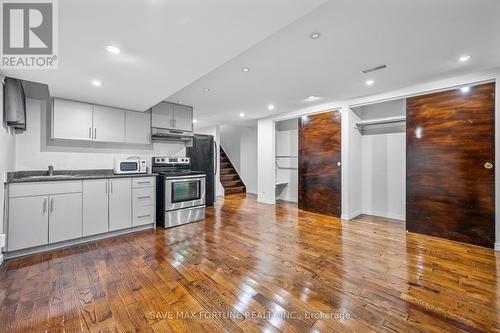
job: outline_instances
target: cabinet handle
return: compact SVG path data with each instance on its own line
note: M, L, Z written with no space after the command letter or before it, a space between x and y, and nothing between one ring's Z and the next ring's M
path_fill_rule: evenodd
M149 213L148 215L144 215L136 217L140 219L141 218L151 217L151 216Z
M93 128L89 127L89 139L92 139L92 129Z
M54 209L54 199L52 198L50 202L50 213L52 213Z
M140 197L136 198L138 199L148 199L152 197L150 196L142 196Z
M144 181L142 182L138 182L138 184L150 184L150 181Z
M94 130L94 139L98 138L97 137L96 133L97 129L95 127Z
M47 210L47 199L44 199L43 204L43 214L45 214Z
M173 119L174 126L173 124L174 128L176 128L176 119Z

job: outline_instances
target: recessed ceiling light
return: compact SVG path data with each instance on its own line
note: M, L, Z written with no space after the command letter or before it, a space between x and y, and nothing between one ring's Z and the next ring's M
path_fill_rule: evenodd
M107 51L112 54L118 54L122 51L117 47L112 45L107 45L106 48Z
M192 119L194 120L191 122L196 123L198 122L197 119Z
M210 91L210 88L203 88L203 91L207 92Z
M244 72L248 72L251 70L248 68L242 68L241 70Z
M368 79L370 80L368 80L364 83L368 86L370 86L374 84L375 83L374 80Z
M470 55L464 55L460 57L459 57L458 61L460 62L464 62L468 61L471 57Z
M309 96L305 99L308 101L315 101L320 99L320 97L312 95L310 96Z
M245 114L244 113L240 113L239 115L241 118L245 117Z
M462 93L468 93L470 91L470 87L468 86L463 86L465 87L461 87L460 89Z
M272 111L273 109L274 111L275 107L273 104L269 104L268 106L268 110Z
M318 32L313 32L312 34L311 32L310 38L313 39L317 39L321 37L321 34Z
M91 81L92 85L96 86L100 86L102 85L101 81L97 80L93 80Z

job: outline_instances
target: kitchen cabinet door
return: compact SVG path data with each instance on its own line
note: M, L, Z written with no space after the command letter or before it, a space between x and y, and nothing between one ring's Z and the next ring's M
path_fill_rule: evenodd
M192 120L193 122L193 108L189 106L174 104L174 128L178 130L189 131L193 131Z
M11 251L48 244L48 196L35 196L31 197L9 198L9 213L8 236L8 250Z
M173 129L173 104L166 102L160 102L152 108L152 123L154 127L169 129Z
M126 111L126 137L125 141L128 143L139 144L151 144L151 115L150 111L144 112L140 112Z
M83 180L83 198L82 202L83 216L83 237L108 232L109 228L108 223L108 200L109 184L107 179L101 179L97 180Z
M49 195L49 243L54 243L73 239L82 237L82 193L72 193L66 194Z
M131 178L121 178L117 179L110 179L109 208L109 231L124 229L132 226L132 185Z
M94 141L111 142L125 142L125 110L97 105L94 105L93 108L94 130L93 137Z
M55 139L83 140L90 141L92 140L92 104L60 99L53 99L52 122L52 138Z

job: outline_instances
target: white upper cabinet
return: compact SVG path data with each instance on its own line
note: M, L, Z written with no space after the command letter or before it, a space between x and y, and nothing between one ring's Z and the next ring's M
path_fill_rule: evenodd
M93 128L94 126L93 141L112 142L125 142L125 110L97 105L93 105Z
M193 119L193 111L192 107L183 105L174 104L174 128L179 130L186 131L193 131L193 127L192 123Z
M92 130L92 105L87 103L73 101L60 99L54 99L53 102L52 125L52 138L57 139L82 140L91 141L93 137Z
M158 128L192 132L193 130L192 124L193 118L193 108L189 106L182 105L165 102L161 102L152 108L152 126Z
M174 111L173 104L166 102L161 102L152 108L152 121L153 127L164 128L168 129L173 128L173 117Z
M151 115L150 111L144 112L140 112L126 111L126 134L125 141L126 143L141 144L151 144Z

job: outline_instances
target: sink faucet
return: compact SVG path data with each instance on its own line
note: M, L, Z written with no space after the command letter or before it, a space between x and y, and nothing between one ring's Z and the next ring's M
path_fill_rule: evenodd
M49 176L53 176L54 172L54 167L51 165L49 165L48 168L48 174Z

